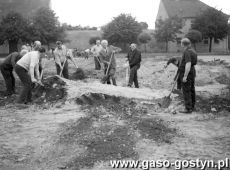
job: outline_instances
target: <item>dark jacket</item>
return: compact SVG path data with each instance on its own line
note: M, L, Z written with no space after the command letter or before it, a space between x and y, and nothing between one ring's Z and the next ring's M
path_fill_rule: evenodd
M130 67L132 68L132 67L136 66L140 67L141 59L141 52L136 49L132 51L132 50L129 51L127 56L129 63Z
M183 53L183 54L180 65L179 70L181 79L182 78L183 78L185 71L185 67L188 62L191 62L191 67L190 71L188 75L188 77L195 77L196 75L195 67L194 67L197 63L197 54L193 49L189 47L189 48L186 49Z
M16 52L12 52L14 53L9 54L4 60L1 64L1 66L4 66L4 68L13 69L14 68L16 63L17 63L17 61L21 59L22 55L21 57L20 53Z
M112 59L111 58L112 56L113 51L118 52L120 51L120 48L110 45L111 46L108 46L106 50L105 50L103 47L99 53L99 58L102 63L106 62L110 62L110 58L111 60L111 62L110 68L115 69L116 69L116 59L114 55ZM105 64L106 66L108 65L106 64Z

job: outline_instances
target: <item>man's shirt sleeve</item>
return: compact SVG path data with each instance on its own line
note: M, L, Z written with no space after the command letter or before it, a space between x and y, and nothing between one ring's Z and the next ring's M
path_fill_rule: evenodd
M184 55L185 63L191 62L191 55L189 51L185 51Z

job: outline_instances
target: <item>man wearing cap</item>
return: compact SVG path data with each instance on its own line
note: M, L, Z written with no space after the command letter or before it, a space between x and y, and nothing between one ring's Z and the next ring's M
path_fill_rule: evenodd
M39 71L39 64L41 61L41 60L45 55L45 48L41 47L38 51L33 51L29 52L22 57L16 64L15 69L15 71L20 79L23 85L23 88L17 100L17 103L22 104L27 104L32 101L32 84L41 82L41 77Z
M96 45L95 45L91 48L91 52L93 53L95 64L95 70L100 70L101 68L99 56L99 52L100 52L102 48L100 40L96 40Z
M73 57L72 52L70 52L70 50L64 45L63 45L61 41L57 41L56 44L57 46L55 50L54 51L55 62L56 66L57 74L59 75L61 71L62 70L63 70L62 73L64 78L68 79L69 78L68 67L68 58L73 62L76 67L76 64Z
M15 79L13 73L13 69L15 68L16 62L24 56L28 51L24 49L22 49L21 52L14 52L7 56L4 60L0 65L1 72L5 81L6 87L6 91L5 95L8 96L12 96L10 95L15 94Z
M130 45L130 51L128 53L127 58L129 62L130 69L130 73L128 87L131 87L134 81L135 88L139 88L137 73L138 69L140 68L141 58L141 53L137 48L136 43L135 45L134 43Z
M168 61L166 65L163 67L167 68L168 66L168 65L172 64L179 68L179 67L181 61L181 57L171 57ZM181 80L178 78L177 77L177 76L179 73L179 69L178 69L177 73L174 78L174 82L176 79L177 78L177 89L180 90L181 90Z
M197 54L191 47L191 43L189 39L187 38L185 38L181 40L181 45L183 49L183 53L180 66L179 69L179 78L182 83L182 89L185 105L185 109L179 112L184 113L192 113L192 112L195 108L196 97L195 96L195 79L196 73L195 66L197 63Z
M116 60L114 54L121 51L121 49L117 47L115 47L111 45L108 46L108 41L106 40L102 40L101 44L102 46L102 48L100 52L99 51L99 56L100 60L104 65L104 76L102 80L102 82L103 84L108 83L106 84L111 84L110 79L111 77L113 85L117 86L116 81L115 75L116 71ZM107 71L108 69L108 73L106 76Z

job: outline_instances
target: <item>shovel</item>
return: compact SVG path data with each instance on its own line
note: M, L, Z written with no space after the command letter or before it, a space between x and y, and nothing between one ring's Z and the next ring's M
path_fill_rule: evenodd
M111 65L112 59L114 56L114 51L111 55L111 57L107 68L105 76L103 77L101 81L103 84L108 80L109 76L108 73L109 75L109 70Z
M177 74L175 80L174 80L172 88L168 96L167 96L163 98L161 103L157 103L161 106L160 107L164 108L168 108L171 102L171 98L170 97L174 89L177 82L177 80L179 76L179 74Z
M59 75L59 76L63 76L62 72L63 72L64 67L67 60L68 59L65 59L60 72Z

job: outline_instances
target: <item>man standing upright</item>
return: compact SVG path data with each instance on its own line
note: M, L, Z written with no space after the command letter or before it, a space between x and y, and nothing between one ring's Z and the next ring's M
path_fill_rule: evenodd
M56 43L57 47L54 51L55 62L58 76L60 74L61 70L63 70L62 73L64 78L68 79L69 78L68 67L68 58L70 58L70 59L74 64L75 66L76 64L73 57L72 53L67 49L67 47L63 45L61 41L57 41Z
M128 53L127 57L129 62L130 70L130 74L129 79L128 86L131 87L134 81L135 88L139 88L137 73L137 71L140 67L141 59L141 53L138 49L137 51L136 43L135 45L134 43L130 45L130 51Z
M110 79L111 77L113 85L117 86L116 81L115 75L116 71L116 60L114 54L115 53L120 52L121 50L120 48L112 46L113 45L108 46L108 41L106 40L102 40L101 44L102 46L102 48L100 52L99 53L100 60L103 64L104 62L104 75L105 75L102 80L102 82L103 84L108 83L106 84L111 84ZM106 74L107 73L109 74Z
M6 86L6 90L7 88L5 95L7 96L11 96L9 95L15 94L15 79L13 73L13 69L14 69L17 62L19 60L25 55L28 51L24 49L22 49L20 53L18 52L14 52L7 56L1 64L0 66L1 72L5 81Z
M95 45L91 48L91 52L93 53L95 64L95 70L100 70L101 68L101 66L99 56L99 52L100 52L102 48L100 40L96 40L96 45Z
M185 38L181 40L181 45L184 51L183 52L183 57L182 55L181 63L179 69L179 79L181 80L182 84L182 89L185 105L185 110L179 112L184 113L192 113L192 112L195 108L195 104L196 100L195 95L195 79L196 73L195 66L197 63L197 54L191 47L191 43L189 39L187 38Z

